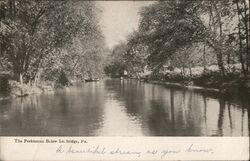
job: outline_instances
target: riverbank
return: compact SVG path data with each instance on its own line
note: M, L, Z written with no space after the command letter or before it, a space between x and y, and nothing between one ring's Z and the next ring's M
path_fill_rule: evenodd
M162 85L175 87L180 88L189 89L202 90L211 91L220 92L220 90L215 88L208 88L200 86L191 85L187 85L180 83L175 83L163 81L151 80L146 80L148 81L143 81L145 82L153 84L157 84Z
M24 97L35 94L52 93L54 93L54 86L49 84L50 83L40 83L35 85L27 84L20 84L22 83L15 81L11 80L7 82L9 83L5 85L6 90L4 91L2 91L2 95L0 99L0 100L5 99L11 98Z
M239 74L228 74L224 77L221 76L219 72L206 72L208 73L203 73L199 75L183 75L176 73L172 73L153 75L148 75L140 78L140 81L142 81L155 84L160 84L169 86L173 86L182 88L193 89L202 90L215 91L220 92L226 94L238 94L242 93L250 95L250 76L245 77Z
M6 75L2 75L4 74L0 75L0 100L3 100L11 98L25 97L31 95L38 94L53 93L57 90L56 89L65 87L72 86L74 81L75 84L78 80L70 80L65 76L67 75L61 74L61 76L55 81L50 81L46 80L46 81L41 80L36 82L37 83L23 83L23 84L17 81L13 80L12 76L10 74Z
M205 91L201 92L194 90L185 90L173 87L174 86L167 87L160 85L153 85L149 83L144 83L134 79L129 80L111 79L102 79L100 83L92 82L86 83L82 82L70 87L66 87L66 90L60 90L54 94L45 94L12 99L5 101L0 101L0 118L4 118L0 121L2 135L41 135L41 130L43 135L61 135L65 136L69 135L80 136L94 135L93 136L103 135L103 136L120 134L130 136L173 136L173 134L187 136L210 136L214 135L223 136L248 135L247 121L248 110L244 110L250 106L246 101L236 98L221 97L215 93ZM117 121L122 124L121 129L117 129ZM25 127L20 126L20 122L25 123ZM45 130L44 122L48 123ZM217 124L219 119L222 124ZM69 123L73 121L74 126ZM244 131L241 131L242 124ZM55 129L55 124L59 127ZM231 122L232 126L228 126ZM89 128L81 128L83 127L91 127ZM144 129L140 130L141 126ZM170 120L174 118L174 121Z

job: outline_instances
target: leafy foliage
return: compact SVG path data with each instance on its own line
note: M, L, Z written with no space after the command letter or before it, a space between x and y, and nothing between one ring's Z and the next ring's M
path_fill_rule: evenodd
M96 64L95 65L83 64L79 65L83 60L90 59L86 61L100 63L102 57L100 53L104 48L103 38L98 25L98 21L94 3L89 1L84 2L80 1L70 1L64 0L60 1L42 0L44 1L30 0L1 0L0 36L1 42L1 53L0 55L2 67L12 71L16 80L23 77L25 82L34 81L39 78L54 80L59 77L62 70L66 73L67 76L73 77L77 75L84 75L86 66L90 66L93 68L98 68Z
M174 1L170 0L158 1L148 6L141 9L140 13L141 17L139 27L127 40L125 44L123 42L124 49L126 54L120 54L120 58L116 62L125 62L126 69L130 71L137 71L142 73L146 70L137 70L138 65L142 69L148 68L156 74L164 70L166 66L173 68L183 68L190 68L196 66L203 66L206 73L206 66L216 64L219 68L221 74L223 78L235 70L229 70L228 66L234 66L234 64L241 63L242 69L242 73L246 76L249 72L250 59L249 48L249 4L244 0L236 0L232 1L224 0L219 1L213 0L178 0Z

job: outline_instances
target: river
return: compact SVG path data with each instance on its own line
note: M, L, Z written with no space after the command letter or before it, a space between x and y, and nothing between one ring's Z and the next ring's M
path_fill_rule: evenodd
M105 79L99 82L80 83L74 86L58 90L55 94L34 95L23 98L9 99L0 101L0 135L3 136L249 136L249 120L248 116L249 110L249 102L240 99L223 97L213 92L182 89L175 87L170 87L141 82L134 80Z

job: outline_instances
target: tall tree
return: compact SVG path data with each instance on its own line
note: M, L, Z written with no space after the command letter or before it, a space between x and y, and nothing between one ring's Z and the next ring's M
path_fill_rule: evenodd
M194 3L194 1L163 1L157 2L149 7L145 7L141 12L142 17L139 28L140 32L143 33L143 42L148 45L150 55L149 56L149 60L154 68L153 70L157 72L164 65L168 59L180 49L185 46L188 46L195 42L197 42L204 38L205 35L207 34L200 18L196 14L198 4Z
M244 75L248 75L246 74L249 73L250 69L250 62L249 37L249 5L246 0L234 0L233 2L235 5L237 10L238 26L237 24L238 34L238 38L239 50L240 60L242 68Z
M76 36L83 37L88 37L96 28L97 23L94 12L94 3L88 1L84 2L78 1L56 1L46 0L42 1L30 0L3 0L3 3L1 0L1 28L0 33L2 41L1 46L1 57L6 58L10 64L16 79L24 80L25 82L34 80L49 63L51 58L55 58L59 60L61 55L61 49L67 44L72 44L72 38Z

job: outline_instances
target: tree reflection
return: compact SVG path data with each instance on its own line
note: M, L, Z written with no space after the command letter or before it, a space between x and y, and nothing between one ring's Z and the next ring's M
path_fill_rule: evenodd
M249 135L249 108L249 100L244 101L232 99L207 96L205 92L201 93L191 90L184 90L143 83L137 83L132 80L125 80L121 81L117 79L108 81L103 83L87 83L81 87L71 87L54 95L44 95L10 100L1 102L0 115L0 119L1 135L53 135L61 136L65 135L80 136L106 135L119 134L130 135L171 136L208 136L212 135L227 136L244 136ZM101 133L103 129L105 129L105 133ZM123 132L119 133L119 128Z
M168 117L167 112L157 101L153 100L150 101L151 107L151 113L148 117L148 124L150 129L151 135L156 136L165 136L163 135L170 136L174 136L173 129L173 125L171 120L172 119Z
M219 102L219 113L217 126L218 128L218 135L223 136L223 123L224 117L225 105L225 101L222 99L220 99Z
M173 135L175 135L175 119L174 104L174 94L173 89L170 89L170 100L171 104L170 102L171 106L171 117L172 127Z
M231 110L231 106L229 101L228 104L228 114L229 118L230 130L231 135L232 133L233 125L232 121Z
M203 98L204 106L204 112L203 116L204 116L205 127L205 131L206 133L205 134L207 135L207 127L208 129L207 122L207 100L206 96L203 95L202 98Z

